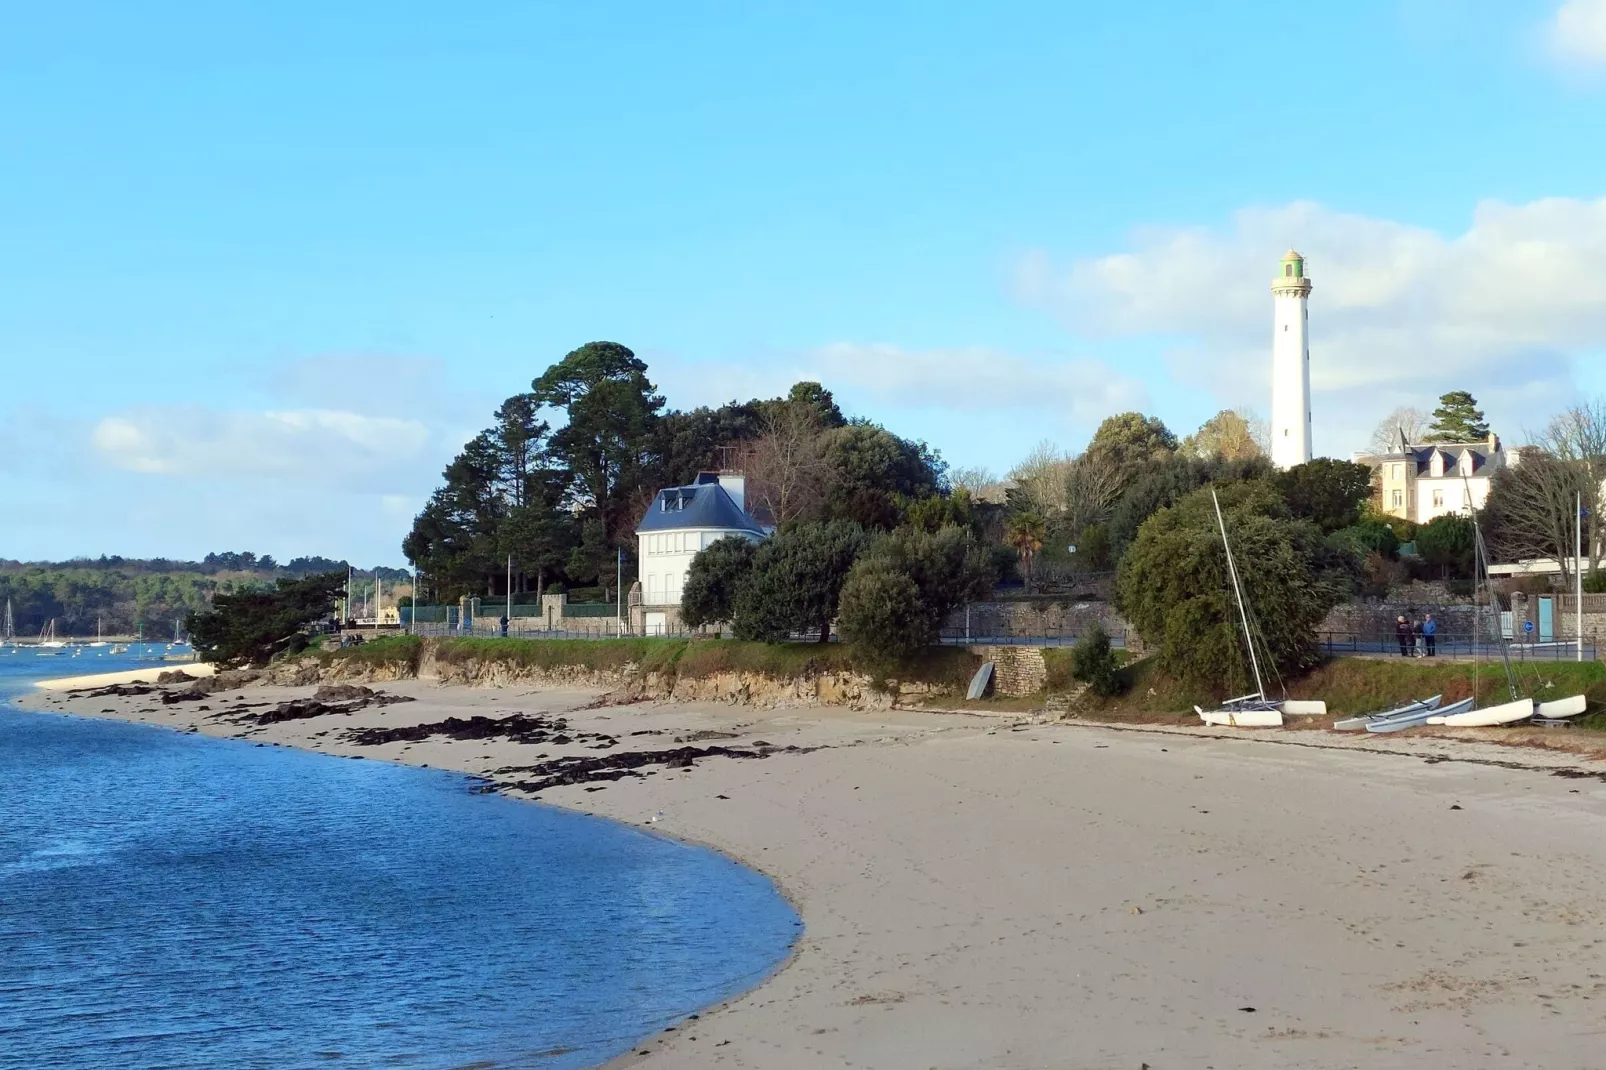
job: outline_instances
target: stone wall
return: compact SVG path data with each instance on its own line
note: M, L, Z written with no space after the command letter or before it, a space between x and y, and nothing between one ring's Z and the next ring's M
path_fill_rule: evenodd
M943 635L985 642L1015 638L1077 640L1094 621L1101 624L1118 645L1125 640L1128 649L1138 650L1139 638L1110 603L1101 601L1073 601L1068 599L1033 598L1027 599L976 602L954 611L943 624Z
M1471 603L1439 604L1404 601L1372 602L1346 602L1331 610L1318 628L1319 637L1329 641L1364 640L1393 636L1398 616L1418 621L1430 612L1438 623L1440 636L1465 636L1473 634L1479 626L1479 609ZM1486 609L1482 615L1486 623L1488 619Z
M994 664L992 689L995 694L1009 696L1028 696L1042 691L1047 685L1047 670L1042 648L990 645L968 647L970 652Z

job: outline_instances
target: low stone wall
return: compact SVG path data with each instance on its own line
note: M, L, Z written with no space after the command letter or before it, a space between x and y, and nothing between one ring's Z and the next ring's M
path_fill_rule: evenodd
M1465 636L1474 634L1479 627L1479 608L1469 603L1445 604L1388 601L1384 602L1352 602L1342 604L1331 610L1317 629L1322 639L1369 639L1393 634L1398 616L1405 616L1408 620L1419 621L1430 612L1438 623L1440 636ZM1485 609L1482 613L1483 628L1487 629L1488 614Z

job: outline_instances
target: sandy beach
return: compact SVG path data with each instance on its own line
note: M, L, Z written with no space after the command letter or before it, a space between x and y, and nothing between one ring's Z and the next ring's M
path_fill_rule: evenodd
M416 700L254 725L246 719L313 694L313 688L253 688L164 705L159 692L92 697L40 691L24 705L471 773L533 788L539 800L637 824L726 851L774 877L807 924L791 962L754 991L650 1039L615 1065L651 1068L981 1068L1490 1067L1601 1068L1606 1057L1606 765L1573 755L1431 739L1356 739L1323 732L1240 733L1123 729L929 712L644 703L616 706L594 691L448 688L407 680L375 688ZM358 745L347 733L518 714L522 738L410 739Z

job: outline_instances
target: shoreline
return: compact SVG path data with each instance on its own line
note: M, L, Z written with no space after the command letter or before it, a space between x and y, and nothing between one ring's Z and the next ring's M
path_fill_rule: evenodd
M221 721L226 707L310 697L310 688L258 687L165 706L151 695L93 698L32 693L20 708L105 717L461 772L497 782L508 795L533 761L632 759L642 746L765 751L763 757L708 755L688 766L644 765L612 779L546 786L533 797L718 851L767 877L806 923L787 957L748 990L636 1045L605 1067L1024 1067L1045 1065L1288 1066L1479 1064L1586 1066L1606 1003L1596 947L1606 945L1606 914L1596 902L1606 863L1605 765L1568 755L1452 740L1291 740L1267 749L1258 734L1130 725L1040 724L961 711L771 709L697 703L610 704L600 690L468 689L408 681L375 686L415 701L256 726ZM452 718L515 714L565 721L567 741L400 739L363 747L341 737L346 728L402 729ZM1555 910L1513 910L1513 903L1556 903ZM1379 764L1372 751L1415 759ZM1401 866L1401 850L1429 875Z

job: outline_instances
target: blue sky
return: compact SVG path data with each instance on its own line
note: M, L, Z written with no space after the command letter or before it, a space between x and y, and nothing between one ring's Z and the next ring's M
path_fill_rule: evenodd
M1267 407L1271 272L1290 244L1309 257L1317 451L1348 456L1388 411L1459 387L1474 391L1510 439L1606 378L1606 0L1364 0L1340 5L1027 3L482 3L467 14L350 0L342 4L0 3L0 130L6 149L0 175L0 556L197 555L225 548L399 562L399 540L451 454L496 405L577 344L608 338L634 347L677 408L781 391L798 377L822 378L849 410L935 444L951 462L1004 472L1042 438L1077 450L1103 414L1137 406L1186 433L1223 406Z

